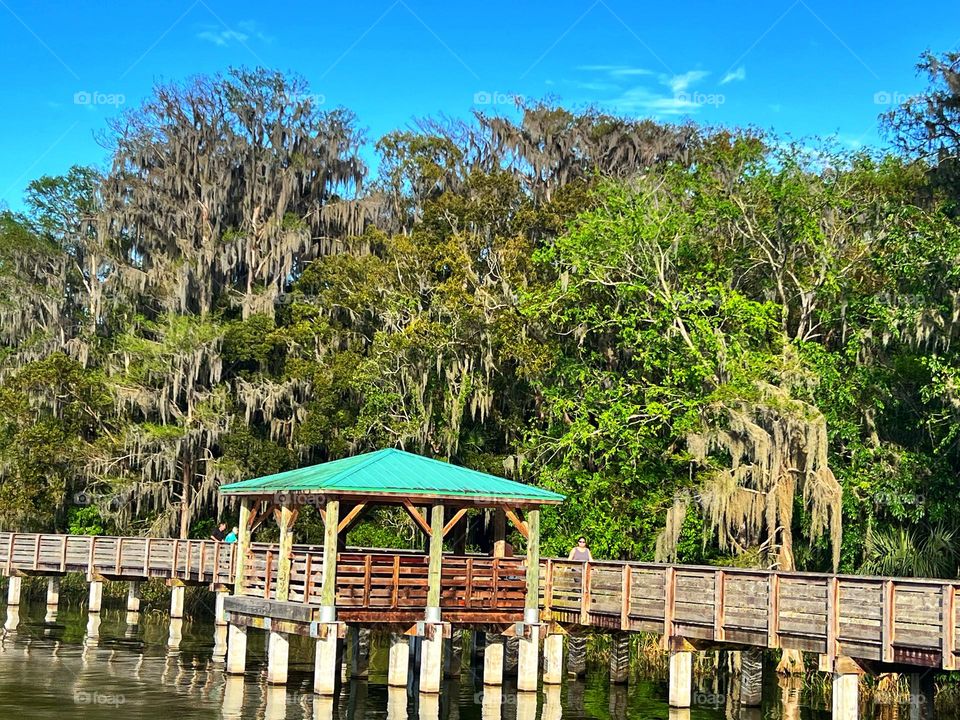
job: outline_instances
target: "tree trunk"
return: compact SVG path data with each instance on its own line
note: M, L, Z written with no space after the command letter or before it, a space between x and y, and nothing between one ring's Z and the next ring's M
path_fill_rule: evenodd
M190 505L192 485L191 480L191 463L185 460L183 463L182 478L181 504L180 509L180 524L179 537L184 539L189 537L191 516Z

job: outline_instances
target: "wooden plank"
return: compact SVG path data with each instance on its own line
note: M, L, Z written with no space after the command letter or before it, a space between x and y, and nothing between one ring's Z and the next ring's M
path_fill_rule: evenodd
M264 573L264 591L263 596L265 600L270 600L271 580L271 569L273 557L273 550L268 550L266 554L266 561Z
M714 575L714 606L713 629L713 639L717 641L723 641L725 634L724 630L725 592L725 574L723 570L717 570Z
M460 508L454 515L445 525L442 532L443 536L446 537L449 533L459 522L468 511L469 508Z
M513 509L506 505L500 505L505 515L518 530L524 538L529 539L529 529L527 525L517 514Z
M365 555L364 567L363 606L365 607L369 606L371 588L372 560L372 555Z
M429 537L431 532L431 526L423 517L412 503L410 500L405 499L403 502L403 506L411 517L424 533Z
M837 641L839 629L840 606L839 587L839 580L835 576L827 580L827 612L826 635L826 654L831 658L838 656L838 648Z
M466 587L464 597L464 603L465 607L472 607L473 591L474 571L473 569L474 559L469 557L466 562Z
M780 625L781 579L779 573L771 573L769 578L768 599L768 609L767 613L768 621L768 639L767 646L770 648L780 648Z
M61 538L60 572L65 572L67 565L67 556L68 536L64 534Z
M398 555L394 557L393 570L393 590L391 602L391 606L394 608L398 608L399 596L399 584L400 562L400 556Z
M676 585L676 570L672 567L667 567L664 578L664 616L662 642L663 649L669 649L670 642L674 632L675 595Z
M581 625L589 625L589 615L591 588L590 586L591 576L591 562L587 561L583 563L581 579L581 586L580 611L581 615L580 620Z
M882 587L882 608L881 631L881 657L883 662L894 662L894 650L893 645L895 638L895 626L894 622L895 606L895 588L892 580L884 580Z
M356 519L359 514L363 512L367 505L364 501L354 506L343 518L338 525L338 533L342 532Z
M620 625L621 629L625 629L629 626L630 604L630 592L632 577L632 567L627 563L623 568L622 573L623 577L622 581L621 596L621 610Z

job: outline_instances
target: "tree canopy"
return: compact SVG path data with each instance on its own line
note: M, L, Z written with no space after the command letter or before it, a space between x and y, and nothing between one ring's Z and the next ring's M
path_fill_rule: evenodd
M879 568L878 548L897 548L898 570L955 575L960 367L960 246L955 168L960 139L958 57L925 57L931 88L884 119L898 152L837 152L828 145L791 145L755 131L668 125L536 102L505 116L476 115L471 121L427 120L375 140L376 171L361 160L366 134L350 111L317 108L303 79L257 68L158 87L144 105L115 119L103 135L111 160L104 171L79 167L29 183L24 212L0 212L0 526L22 530L75 528L188 535L221 511L218 484L391 445L551 487L570 497L542 519L547 552L565 554L569 541L584 533L597 557L761 564L791 569ZM371 538L408 536L398 520L381 513L363 531Z

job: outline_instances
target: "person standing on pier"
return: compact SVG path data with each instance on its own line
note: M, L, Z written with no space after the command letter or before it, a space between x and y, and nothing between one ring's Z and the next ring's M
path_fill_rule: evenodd
M210 536L210 539L219 542L224 542L226 535L226 530L227 526L225 522L220 522L217 528L213 530Z
M235 526L225 537L225 543L230 544L237 542L239 529Z
M582 562L587 562L593 560L591 552L587 546L586 537L582 536L578 538L577 545L571 549L568 559L573 561Z

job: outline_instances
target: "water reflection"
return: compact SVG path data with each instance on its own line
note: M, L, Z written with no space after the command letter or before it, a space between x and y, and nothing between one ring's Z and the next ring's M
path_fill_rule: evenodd
M540 693L517 693L511 684L485 688L465 661L462 676L447 681L441 695L422 695L412 688L386 688L387 640L374 639L368 679L344 683L335 698L312 695L312 643L291 642L289 683L286 687L268 686L265 681L264 633L251 632L246 676L227 676L213 654L215 631L213 623L179 621L174 628L178 640L176 648L166 648L172 633L167 617L150 612L141 614L137 625L127 625L125 609L92 614L62 606L56 626L44 622L46 607L42 596L36 607L22 606L18 632L0 638L0 705L33 720L113 718L180 720L221 719L360 720L561 720L654 718L658 720L760 720L813 720L829 714L804 707L801 679L770 677L765 692L766 710L740 708L736 681L704 679L698 683L698 694L720 698L715 705L698 701L692 711L666 708L664 683L642 679L611 687L603 671L560 686L544 686ZM904 707L898 717L912 717Z

